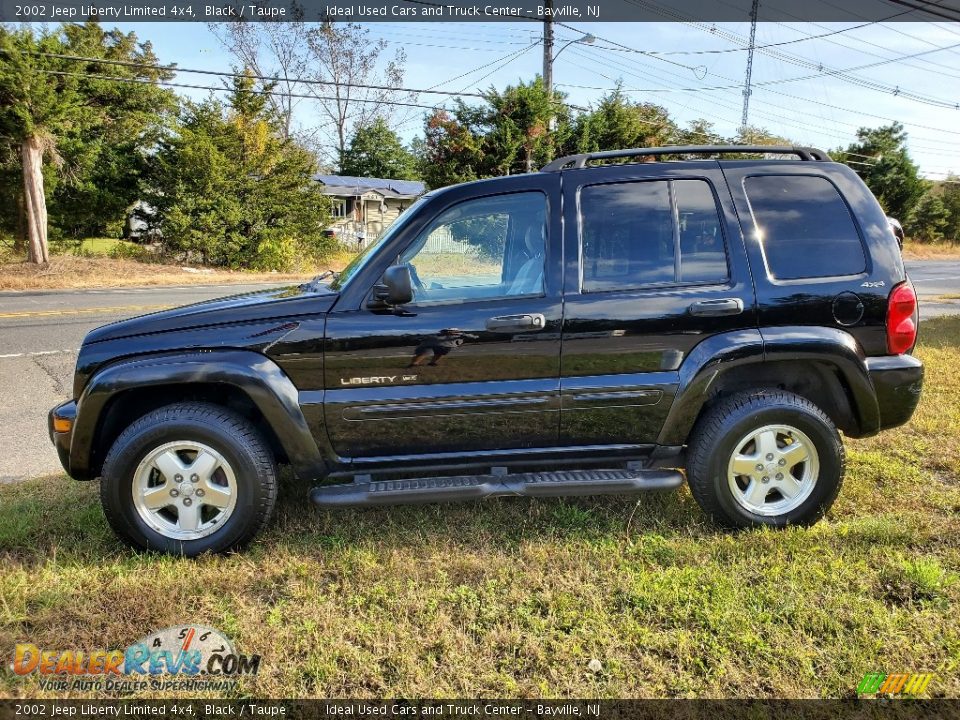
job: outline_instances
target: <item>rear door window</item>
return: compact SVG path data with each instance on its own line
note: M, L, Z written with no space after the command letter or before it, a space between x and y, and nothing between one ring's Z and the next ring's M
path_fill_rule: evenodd
M580 191L580 207L582 262L582 291L587 293L629 289L651 285L673 285L725 282L729 277L726 249L716 202L710 186L705 180L636 181L587 186Z
M765 175L745 178L744 185L756 232L761 245L769 274L774 278L784 280L837 276L855 275L865 271L866 262L863 246L849 209L834 185L825 178L817 176L782 175Z

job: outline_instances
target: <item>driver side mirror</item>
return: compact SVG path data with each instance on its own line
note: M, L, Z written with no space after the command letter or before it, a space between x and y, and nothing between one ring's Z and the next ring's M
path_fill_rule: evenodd
M412 275L408 264L390 266L383 274L383 285L377 288L375 293L377 298L389 305L395 306L409 303L413 300Z

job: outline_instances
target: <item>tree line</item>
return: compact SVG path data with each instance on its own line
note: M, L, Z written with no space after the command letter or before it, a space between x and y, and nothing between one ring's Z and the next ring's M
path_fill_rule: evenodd
M49 241L64 243L90 236L120 237L130 230L129 217L139 218L162 256L231 268L286 269L323 259L339 247L324 229L330 221L330 203L312 177L320 171L393 179L421 179L430 187L535 170L561 154L669 144L794 144L761 128L746 128L733 137L721 137L705 119L681 127L661 105L633 99L616 87L589 110L572 110L562 93L547 93L540 78L485 92L473 103L455 100L451 109L433 108L403 85L405 56L384 57L385 43L371 41L361 26L341 23L227 24L211 28L236 61L237 71L220 78L225 93L194 102L175 94L175 68L160 63L150 42L91 21L48 30L0 27L0 238L35 264L49 261ZM960 239L960 182L931 183L921 177L907 150L903 125L860 129L854 142L832 154L858 171L888 213L904 221L908 234L919 240ZM311 102L318 122L312 128L296 124L298 102ZM422 134L406 147L396 131L412 122L422 123Z

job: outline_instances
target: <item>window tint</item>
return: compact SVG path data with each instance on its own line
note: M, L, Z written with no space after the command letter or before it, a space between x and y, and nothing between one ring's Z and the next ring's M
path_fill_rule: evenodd
M756 176L745 179L745 188L769 272L777 279L793 279L857 274L865 270L864 250L849 210L833 184L823 177L805 176Z
M522 295L538 295L543 293L546 243L546 198L541 192L526 192L466 201L445 211L429 225L401 256L400 262L410 264L414 281L414 302L453 302Z
M675 280L672 212L667 182L637 182L590 186L583 189L580 196L583 251L583 290L588 292L608 290Z
M695 180L686 180L673 182L678 210L679 234L681 253L680 280L685 283L708 282L721 282L728 278L727 260L718 211L713 194L707 182Z
M728 278L725 247L715 200L707 182L698 180L645 181L588 186L580 192L583 290L589 292L622 289L660 283L720 282ZM674 216L670 186L678 209Z

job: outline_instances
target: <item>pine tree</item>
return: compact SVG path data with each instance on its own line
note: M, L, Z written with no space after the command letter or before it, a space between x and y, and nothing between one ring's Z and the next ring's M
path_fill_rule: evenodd
M397 134L390 129L385 120L377 118L371 125L357 129L344 156L340 171L342 175L403 180L417 179L416 164L415 158L404 146Z
M257 89L254 79L248 74L234 79L231 96L226 104L213 100L185 106L177 133L164 141L156 157L150 204L154 207L165 250L186 259L197 259L207 264L225 267L288 270L312 264L336 248L336 241L324 236L323 230L329 221L329 203L313 179L315 160L306 150L284 135L283 121L267 104L265 94L271 87Z

